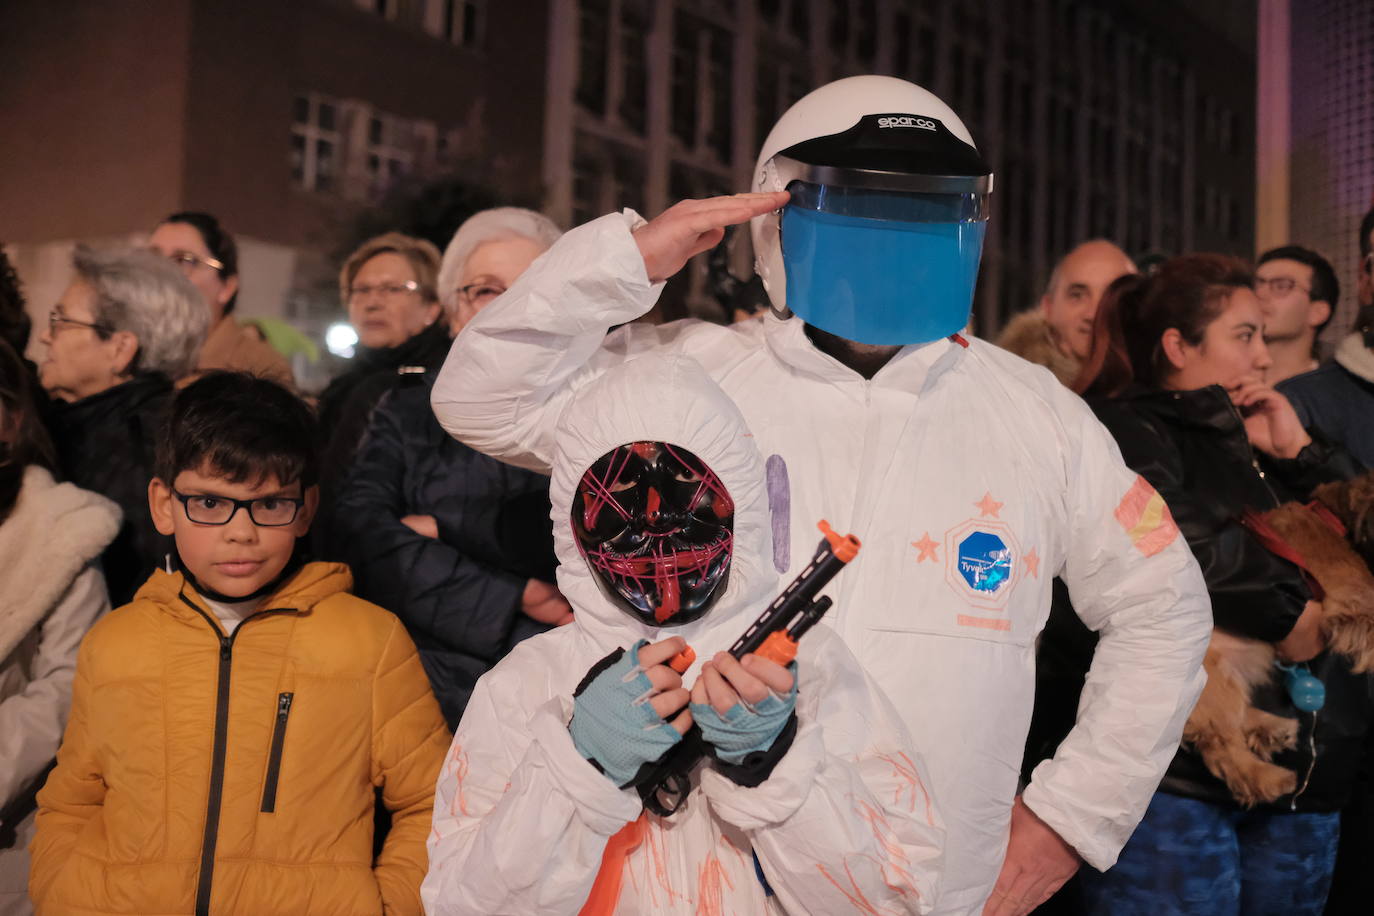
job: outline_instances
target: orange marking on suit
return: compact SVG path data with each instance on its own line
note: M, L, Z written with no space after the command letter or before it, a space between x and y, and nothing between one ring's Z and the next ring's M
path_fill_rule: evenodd
M708 855L704 863L698 867L697 908L697 916L724 916L724 888L734 889L733 883L715 853Z
M899 805L904 794L910 791L910 800L907 811L915 811L918 790L924 801L925 815L928 825L934 826L933 805L929 792L924 785L914 761L904 752L899 752L895 755L877 754L878 758L893 766L894 774L900 781L895 793L894 804Z
M1179 536L1179 530L1163 498L1143 476L1137 476L1136 481L1127 492L1114 512L1115 517L1134 545L1144 556L1151 557L1168 547Z
M468 773L469 765L467 753L461 746L455 744L450 755L448 763L449 772L454 780L454 797L450 809L450 815L455 816L460 814L465 817L469 815L465 796L464 783Z

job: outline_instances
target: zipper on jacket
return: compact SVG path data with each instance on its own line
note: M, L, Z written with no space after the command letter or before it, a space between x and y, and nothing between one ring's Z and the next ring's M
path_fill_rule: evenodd
M271 745L267 772L264 783L264 791L260 811L264 813L274 813L275 807L283 748L287 722L294 696L292 692L279 693L276 720Z
M274 613L292 612L289 608L259 611L242 620L234 632L227 636L223 636L213 620L182 593L177 596L209 624L220 645L212 763L195 906L195 916L209 916L212 886L219 821L223 798L223 788L227 741L232 651L235 638L251 620Z
M1290 798L1290 811L1296 811L1298 799L1306 792L1317 760L1317 750L1315 738L1316 720L1317 713L1312 713L1311 730L1309 734L1309 746L1307 750L1308 762L1306 773L1301 785ZM1271 509L1282 504L1260 464L1255 450L1246 434L1246 443L1252 467L1271 498ZM1244 430L1244 419L1233 402L1229 405ZM1302 713L1298 713L1301 722Z
M1277 507L1281 502L1268 480L1266 474L1259 463L1257 454L1253 446L1250 442L1247 433L1245 437L1246 446L1251 465L1270 497L1272 504L1270 508ZM1229 405L1232 412L1241 425L1242 432L1244 432L1244 418L1234 403L1230 401Z

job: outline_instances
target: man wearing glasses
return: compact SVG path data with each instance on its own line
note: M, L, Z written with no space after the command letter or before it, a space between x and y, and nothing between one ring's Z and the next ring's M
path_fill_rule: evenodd
M1314 426L1343 443L1355 457L1367 467L1374 468L1374 211L1373 207L1363 218L1359 232L1359 264L1357 276L1357 293L1361 307L1354 330L1338 343L1333 360L1320 368L1294 377L1277 387L1291 401L1304 425Z
M1255 288L1264 317L1264 339L1274 364L1268 371L1266 381L1271 385L1317 368L1316 347L1317 338L1334 313L1339 297L1339 283L1331 264L1317 252L1298 246L1283 246L1263 253L1257 261Z

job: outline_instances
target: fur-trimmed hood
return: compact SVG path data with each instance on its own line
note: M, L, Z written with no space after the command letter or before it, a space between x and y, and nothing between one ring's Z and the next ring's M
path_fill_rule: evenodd
M1066 354L1056 345L1053 329L1039 311L1033 309L1014 316L995 341L996 345L1028 361L1048 368L1065 387L1072 385L1081 370L1081 361L1072 355Z
M1368 382L1374 383L1374 351L1365 345L1363 334L1357 331L1346 336L1339 344L1334 355L1334 360L1345 369Z
M0 579L0 665L27 634L52 610L78 573L113 540L119 529L121 514L117 505L104 497L69 483L56 483L48 471L36 466L27 467L20 495L9 515L0 524L0 560L6 571Z

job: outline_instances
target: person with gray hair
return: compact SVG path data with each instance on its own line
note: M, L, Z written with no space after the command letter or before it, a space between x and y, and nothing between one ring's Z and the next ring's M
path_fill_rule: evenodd
M415 640L431 684L450 727L456 726L478 677L525 637L571 620L570 607L552 583L555 564L549 516L549 478L490 459L449 437L436 422L428 401L436 367L423 375L407 375L377 406L334 508L337 558L349 563L355 576L355 593L396 613ZM551 221L536 212L514 208L481 211L463 223L446 249L439 274L438 290L450 330L455 336L468 319L503 291L561 234Z
M445 250L438 277L439 294L454 335L482 308L501 294L522 270L563 234L552 221L539 212L517 207L502 207L481 211L462 223Z
M39 369L40 384L54 401L52 432L63 477L78 486L115 500L125 516L119 533L102 558L113 604L124 604L169 551L169 543L154 529L146 500L157 419L175 380L191 371L207 334L209 318L199 292L170 262L149 252L133 250L95 250L79 245L72 260L76 275L51 310L39 341L48 348Z

